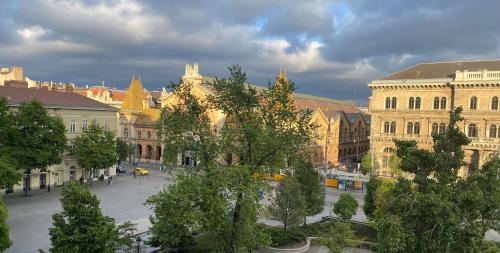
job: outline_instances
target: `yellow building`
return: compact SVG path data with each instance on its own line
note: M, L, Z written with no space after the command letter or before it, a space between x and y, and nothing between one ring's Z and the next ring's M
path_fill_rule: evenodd
M70 148L73 139L84 131L94 119L101 126L109 131L116 132L117 126L117 109L88 98L79 95L70 91L66 92L62 91L54 91L42 89L11 87L7 86L0 87L0 96L6 97L9 104L12 108L18 107L24 102L29 102L36 98L40 102L47 108L50 115L56 115L61 117L66 127L66 135ZM33 172L31 178L31 189L42 189L52 185L61 185L71 180L78 180L83 174L83 170L79 167L75 158L65 153L62 158L62 164L54 165L46 169ZM111 169L98 171L92 178L97 178L102 174L111 176L115 175L115 169ZM9 190L16 191L23 190L23 183L22 182Z
M308 109L313 110L312 121L320 127L315 132L316 137L311 144L314 156L313 161L316 167L328 165L336 167L342 160L346 161L367 152L369 145L368 141L369 131L369 118L366 114L362 114L355 103L297 93L293 93L295 104L298 109ZM158 140L155 125L160 116L160 110L156 108L151 108L140 80L133 79L131 83L123 103L120 113L120 134L136 147L136 156L144 162L159 162L161 155L161 144ZM213 78L200 75L197 64L191 65L186 63L185 72L182 78L183 82L193 84L192 93L198 98L202 100L215 93L211 83ZM225 115L219 111L211 110L208 116L213 126L221 129L225 121ZM178 104L177 98L170 93L163 91L159 99L161 107ZM186 165L196 165L195 161L187 154L179 154L179 164ZM259 90L264 87L254 86Z
M468 165L460 170L460 176L466 176L473 170L477 169L494 155L498 154L500 139L500 114L498 102L500 95L500 60L482 61L469 61L426 63L418 64L369 83L372 93L369 99L369 111L372 123L371 132L372 147L374 151L375 166L380 176L391 176L388 164L389 159L394 152L394 146L393 139L416 140L420 148L430 149L433 143L431 135L432 132L440 133L445 131L448 122L450 109L461 106L464 110L462 115L465 119L459 126L472 142L464 148Z

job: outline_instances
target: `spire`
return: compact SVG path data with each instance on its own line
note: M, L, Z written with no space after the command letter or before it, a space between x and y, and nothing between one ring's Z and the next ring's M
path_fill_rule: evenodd
M145 108L144 107L143 101L145 101L146 97L141 81L135 79L134 75L133 78L130 84L126 94L123 102L122 107L123 110L141 111Z

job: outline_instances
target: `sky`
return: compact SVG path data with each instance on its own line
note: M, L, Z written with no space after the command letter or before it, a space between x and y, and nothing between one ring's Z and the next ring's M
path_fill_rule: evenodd
M144 86L149 89L159 89L172 81L177 82L184 73L184 64L198 62L201 75L224 77L228 75L227 67L238 63L246 73L250 83L265 85L276 76L280 68L286 68L289 78L294 81L299 92L332 98L352 100L365 105L370 92L366 83L420 62L490 59L500 59L500 14L500 1L440 0L266 0L86 0L2 0L0 6L0 66L24 66L26 75L34 80L76 83L80 85L104 84L126 89L133 75L140 76Z

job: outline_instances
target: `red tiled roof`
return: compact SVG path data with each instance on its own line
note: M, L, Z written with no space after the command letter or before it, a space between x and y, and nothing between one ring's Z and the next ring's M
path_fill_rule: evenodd
M117 109L107 105L73 92L65 92L31 88L17 88L1 86L0 89L0 96L7 98L9 104L13 106L17 106L24 102L29 102L35 99L41 102L44 106L54 108L81 109L98 110L113 111L117 111Z

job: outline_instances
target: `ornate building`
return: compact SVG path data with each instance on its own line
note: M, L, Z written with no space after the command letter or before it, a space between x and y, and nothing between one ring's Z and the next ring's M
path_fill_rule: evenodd
M293 93L295 104L298 109L308 109L313 110L312 121L319 126L315 133L315 138L310 146L314 155L313 159L315 166L336 166L342 161L357 157L367 152L369 145L368 139L369 133L369 118L366 114L362 114L355 103L297 93ZM122 106L120 114L120 121L121 135L131 143L136 143L137 156L148 161L159 161L161 154L161 145L157 139L157 132L154 126L160 115L160 110L150 108L143 88L139 80L132 80L131 84ZM183 82L193 84L192 91L195 96L202 100L215 93L211 85L213 78L200 75L198 64L186 64L185 72L182 78ZM225 120L225 116L222 112L213 110L208 115L213 126L219 128L223 127ZM164 91L158 99L162 107L177 104L177 98L173 95ZM181 154L179 158L179 164L192 165L196 163L188 154ZM286 74L281 73L280 78L286 78ZM264 87L255 86L258 90Z
M374 152L375 167L380 175L387 176L392 175L387 164L394 151L393 139L416 140L420 148L430 149L433 144L431 133L442 133L446 129L451 109L460 106L464 109L462 116L466 119L458 125L472 141L465 149L466 160L469 164L460 170L460 175L466 176L473 170L477 169L494 155L498 154L500 139L500 116L498 100L500 96L500 59L490 61L471 61L428 63L418 64L369 83L372 93L369 99L369 110L373 124L371 130L372 148Z

